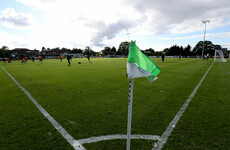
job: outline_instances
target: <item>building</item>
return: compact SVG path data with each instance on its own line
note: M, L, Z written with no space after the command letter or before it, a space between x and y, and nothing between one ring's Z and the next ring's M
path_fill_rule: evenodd
M67 54L66 53L61 56L67 57L67 55L69 55L73 58L83 58L84 57L83 53L79 53Z
M41 52L41 56L44 58L59 58L61 56L65 56L70 55L73 53L69 50L65 51L63 50L59 50L54 49L50 50L42 50Z
M16 48L12 50L11 53L11 57L17 59L21 59L25 57L29 58L28 59L32 58L32 56L36 57L40 55L38 54L40 54L38 50L30 50L26 48Z
M222 53L226 55L227 54L227 50L229 49L226 48L225 48L220 49L224 52Z

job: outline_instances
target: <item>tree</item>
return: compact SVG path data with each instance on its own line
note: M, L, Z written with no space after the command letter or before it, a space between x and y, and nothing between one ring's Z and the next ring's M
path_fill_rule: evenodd
M221 46L217 44L218 45L214 45L215 50L221 50L223 48Z
M122 42L119 46L117 53L119 55L123 55L127 56L129 52L129 47L130 43L126 41L124 42Z
M97 53L95 51L91 50L92 49L88 46L87 46L84 51L84 53L83 51L84 55L91 56L92 55L96 55Z
M83 53L83 50L75 48L73 48L72 53Z
M191 47L188 43L187 47L185 47L182 55L185 56L192 56L193 54L191 50Z
M63 47L62 49L61 47L61 51L67 52L71 52L71 50L67 48Z
M168 49L163 50L166 52L166 55L171 56L178 55L176 56L182 55L183 51L183 47L181 46L179 46L175 44L175 45L172 46Z
M5 50L6 51L10 49L6 46L2 46L2 50Z
M0 48L0 57L10 57L11 55L11 51L8 50L10 49L6 46L2 46L2 48Z
M0 57L5 57L5 51L1 49L0 50Z
M155 49L150 48L143 51L147 53L149 52L152 53L156 52L153 50Z
M148 56L153 56L155 52L154 49L150 48L145 50L144 49L143 53Z
M116 52L116 48L114 47L112 47L111 52Z
M161 56L162 54L162 52L160 51L156 51L154 54L157 56Z
M11 57L11 51L10 50L6 50L6 52L5 56L7 57Z
M170 51L169 53L170 49L168 48L166 48L162 51L166 54L164 55L169 55Z
M102 52L102 55L107 55L105 54L111 53L111 48L107 46L105 47L104 48L101 52Z
M42 51L45 51L47 49L44 47L42 47Z
M204 50L204 54L210 53L208 54L213 55L214 55L215 49L221 49L221 46L219 45L215 45L210 41L205 41L204 45L205 43ZM196 55L202 55L203 41L199 41L196 45L193 50L193 53Z
M91 54L90 50L91 52L91 48L88 46L87 46L84 51L84 55L86 55L90 56Z
M55 51L60 51L60 48L58 47L51 49Z

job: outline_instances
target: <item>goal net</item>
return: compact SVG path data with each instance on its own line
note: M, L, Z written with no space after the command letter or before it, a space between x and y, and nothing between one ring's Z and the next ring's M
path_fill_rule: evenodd
M224 58L223 51L221 50L215 50L214 61L217 62L226 62L228 61Z

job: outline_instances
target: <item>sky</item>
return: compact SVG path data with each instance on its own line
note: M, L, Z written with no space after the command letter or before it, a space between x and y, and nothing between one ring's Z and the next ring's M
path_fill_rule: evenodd
M86 46L90 46L95 51L100 51L106 46L118 48L121 42L134 40L140 49L145 49L152 48L156 51L161 51L176 44L184 46L191 45L193 48L199 41L203 41L205 28L204 20L210 20L210 23L206 23L206 35L205 39L213 42L213 44L218 44L225 48L230 49L230 0L0 0L0 47L7 46L11 49L18 48L24 48L41 50L43 47L52 49L57 47L73 48L78 48L85 49Z

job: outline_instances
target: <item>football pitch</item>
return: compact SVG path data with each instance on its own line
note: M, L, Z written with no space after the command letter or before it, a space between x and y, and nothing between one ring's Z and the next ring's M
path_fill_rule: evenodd
M21 61L14 61L10 64L5 65L1 61L0 78L0 150L33 149L53 149L58 150L80 148L91 150L122 150L126 149L127 122L128 111L129 81L126 76L126 58L91 58L92 63L89 63L86 58L74 58L69 67L66 59L62 63L57 59L45 59L42 65L37 59L33 64L30 59L27 64L21 64ZM132 113L131 150L150 150L162 140L162 136L165 132L174 118L183 107L187 100L191 100L166 140L162 148L163 150L198 149L208 149L228 150L230 145L230 60L226 63L217 62L213 63L213 59L205 60L194 58L166 58L164 63L158 58L152 58L155 64L161 68L161 72L158 76L157 80L151 83L145 78L138 78L134 80L133 110ZM30 97L24 93L29 93ZM36 101L34 104L31 99Z

